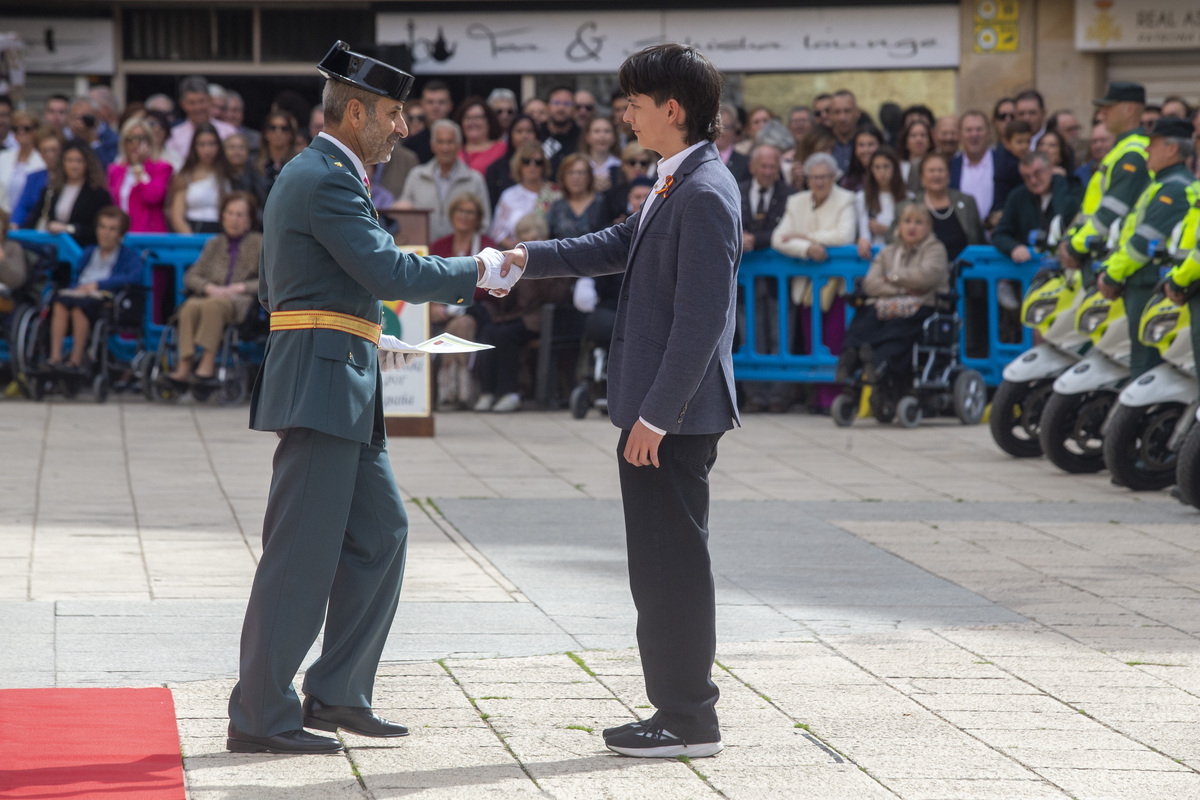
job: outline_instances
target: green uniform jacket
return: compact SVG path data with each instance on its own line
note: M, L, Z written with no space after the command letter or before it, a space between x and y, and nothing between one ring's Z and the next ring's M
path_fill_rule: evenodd
M1146 160L1147 133L1143 128L1139 127L1126 132L1117 138L1112 151L1104 157L1088 186L1083 204L1083 221L1071 234L1071 248L1081 257L1087 253L1087 239L1093 236L1107 237L1112 224L1119 218L1126 216L1152 179Z
M379 224L367 191L349 159L333 143L319 138L283 168L266 203L259 277L259 297L267 311L323 310L349 314L376 323L382 319L381 299L466 305L471 302L479 273L474 258L425 258L403 253ZM347 332L324 329L272 331L251 397L250 428L269 432L299 426L369 444L377 416L383 417L376 344Z
M1184 164L1177 164L1160 171L1143 193L1122 225L1119 247L1105 260L1103 268L1111 282L1122 283L1148 263L1152 255L1150 245L1155 242L1159 248L1166 248L1173 229L1187 215L1191 202L1189 187L1196 180Z

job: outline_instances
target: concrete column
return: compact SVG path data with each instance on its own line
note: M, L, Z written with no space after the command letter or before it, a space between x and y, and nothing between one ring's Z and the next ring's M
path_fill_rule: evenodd
M977 109L990 114L994 103L1001 97L1014 95L1020 91L1034 86L1036 54L1035 41L1035 24L1036 0L1020 0L1020 14L1018 24L1018 50L1010 53L976 53L974 20L976 0L961 0L961 60L958 78L958 113L971 109ZM1064 0L1057 1L1067 6Z
M1103 55L1079 52L1075 48L1074 3L1044 1L1036 3L1036 86L1045 98L1048 114L1063 108L1071 109L1082 123L1085 133L1090 131L1089 121L1092 113L1091 101L1103 93L1105 67ZM1028 0L1029 5L1034 5L1036 0Z

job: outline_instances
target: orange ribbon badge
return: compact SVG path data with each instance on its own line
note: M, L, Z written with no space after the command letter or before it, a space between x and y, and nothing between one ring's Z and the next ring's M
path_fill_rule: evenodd
M663 186L661 189L655 190L655 195L662 195L665 199L669 190L673 183L673 175L667 175Z

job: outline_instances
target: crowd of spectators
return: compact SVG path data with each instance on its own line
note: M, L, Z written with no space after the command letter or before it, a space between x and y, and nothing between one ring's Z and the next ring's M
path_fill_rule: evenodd
M1087 183L1119 133L1064 109L1050 113L1035 89L996 100L991 107L938 117L927 106L884 103L873 118L848 90L838 90L777 115L773 108L723 105L717 151L740 184L745 252L771 248L798 261L783 303L772 280L754 286L756 319L738 321L753 328L760 352L812 352L811 305L820 304L823 343L837 356L845 342L870 341L869 314L846 331L845 286L834 280L815 288L802 267L828 259L830 247L856 246L859 259L872 262L868 283L880 298L897 289L878 276L910 274L926 306L931 242L936 240L950 262L968 246L989 243L1020 265L1035 261L1027 237L1059 216L1064 225L1077 213ZM114 206L125 214L130 232L217 233L223 265L239 255L225 217L230 205L253 224L280 171L324 126L321 107L310 108L293 92L282 92L259 127L245 125L245 103L237 93L194 76L181 81L177 99L158 94L122 108L104 85L78 97L50 96L36 116L0 96L0 211L8 226L71 233L83 246L94 245L100 211ZM476 252L484 246L508 247L531 237L573 238L627 219L655 187L657 154L643 150L623 117L627 101L616 92L602 105L592 93L564 85L522 102L507 88L456 101L447 83L429 79L403 112L410 133L371 174L370 191L377 208L427 210L432 253L446 255ZM595 342L602 338L588 316L611 311L620 283L586 279L575 285L522 285L507 299L484 297L470 310L434 308L434 326L496 345L485 357L447 359L438 366L438 404L496 412L521 408L521 355L540 334L540 305L550 302L579 317ZM794 384L744 386L746 409L782 411L801 401L814 411L825 407L837 391L822 386L798 395ZM1191 119L1200 138L1200 113L1182 98L1171 97L1160 106L1145 106L1144 126L1166 115ZM189 322L192 339L210 340L213 322L245 302L238 298ZM1015 286L1000 286L998 314L1011 316L1001 334L1021 335L1014 313L1020 302ZM968 339L972 312L990 313L967 293ZM898 266L880 273L883 252ZM239 262L254 248L243 244Z

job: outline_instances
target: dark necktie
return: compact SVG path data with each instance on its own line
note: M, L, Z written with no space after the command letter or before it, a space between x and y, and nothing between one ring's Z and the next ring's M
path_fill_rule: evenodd
M760 185L758 193L757 208L755 217L758 222L765 218L767 210L767 194L769 190L769 187L761 187Z

